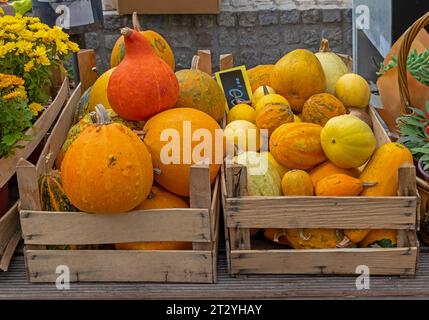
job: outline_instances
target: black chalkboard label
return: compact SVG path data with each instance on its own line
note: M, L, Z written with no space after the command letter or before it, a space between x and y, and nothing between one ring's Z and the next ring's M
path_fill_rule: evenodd
M227 111L234 107L238 103L246 101L250 101L252 97L252 92L245 65L218 72L215 74L217 82L221 87L224 92L227 102Z

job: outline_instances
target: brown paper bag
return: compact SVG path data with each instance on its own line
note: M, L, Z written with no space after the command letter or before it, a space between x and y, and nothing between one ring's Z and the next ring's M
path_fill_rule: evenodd
M397 132L396 125L396 119L403 114L402 101L400 95L398 79L398 68L396 67L387 72L378 79L377 84L380 94L383 106L379 113L388 126L391 131L395 133ZM412 106L423 110L425 107L425 103L429 98L429 87L419 82L408 72L408 86L410 93ZM423 28L420 32L413 43L410 51L411 53L415 49L420 53L427 49L429 50L429 35ZM403 35L392 47L384 62L386 65L390 60L392 55L398 57L403 38Z

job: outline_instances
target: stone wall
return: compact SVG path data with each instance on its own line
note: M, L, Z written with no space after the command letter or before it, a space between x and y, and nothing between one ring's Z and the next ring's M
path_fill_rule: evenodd
M222 12L218 15L140 15L140 21L142 28L155 30L163 35L174 49L178 69L189 67L193 55L197 49L211 49L213 56L213 66L217 67L219 54L226 53L233 53L236 65L246 64L247 68L260 64L266 64L273 63L285 53L296 48L307 48L314 51L318 49L321 36L329 39L332 49L337 52L351 54L352 48L352 13L350 0L222 0ZM86 34L87 47L96 49L98 69L102 71L108 68L111 51L118 36L120 27L131 26L131 16L120 16L114 11L105 11L105 18L104 30Z

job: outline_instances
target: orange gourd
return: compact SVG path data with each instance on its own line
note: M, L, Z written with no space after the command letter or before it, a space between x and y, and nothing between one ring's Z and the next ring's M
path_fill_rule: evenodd
M270 151L276 161L285 167L305 170L310 169L327 160L320 143L320 135L322 127L319 125L308 123L295 123L287 123L282 125L274 131L269 140Z
M151 190L148 196L140 205L135 208L135 210L147 210L154 209L175 208L188 208L189 206L182 198L163 189L163 188L156 186L152 186Z
M302 170L291 170L284 175L282 179L282 191L284 196L314 196L313 184L311 178L308 173Z
M155 54L147 40L138 32L128 28L123 28L120 32L124 35L126 51L125 57L112 73L109 80L107 93L110 104L113 110L121 117L128 120L146 120L152 116L164 110L174 107L179 97L179 87L177 78L169 66Z
M365 229L345 229L344 232L345 236L351 241L356 244L360 242L368 235L371 230Z
M271 75L274 68L274 65L260 65L248 70L247 71L247 72L249 80L252 90L252 92L256 91L260 86L271 86Z
M395 230L375 229L377 230L371 230L368 234L359 244L359 246L364 248L369 247L378 248L382 247L383 248L392 248L397 247L397 231Z
M175 108L159 113L147 121L143 129L145 133L144 140L152 157L153 164L156 169L155 179L160 185L169 191L181 196L189 196L189 177L191 165L195 163L192 154L197 150L199 155L210 160L210 179L213 184L220 167L220 161L215 161L216 151L215 153L216 145L215 141L216 135L216 130L220 130L220 135L222 136L221 128L217 122L211 117L205 113L199 110L190 108ZM183 127L190 123L189 132L189 140L198 129L206 129L209 136L212 140L211 150L211 156L205 152L202 154L198 151L206 151L197 148L201 141L195 141L195 139L184 141L189 144L189 148L184 149L182 140L188 139ZM171 141L161 141L163 130L167 128L172 130ZM176 163L170 163L168 158L178 157ZM163 133L168 135L168 131Z
M323 126L328 122L328 120L336 116L342 115L348 113L342 102L334 96L328 93L323 93L311 96L305 103L302 110L302 121L307 122L314 123Z
M340 197L347 196L357 196L363 191L364 187L367 187L375 185L372 183L364 183L360 180L344 174L335 174L326 177L322 179L317 183L316 188L316 196L336 196Z
M298 49L288 53L276 63L271 75L271 86L279 94L285 97L289 102L295 114L299 114L302 110L303 105L312 95L325 92L326 88L326 78L321 64L315 55L311 51L304 49Z
M280 125L287 123L294 122L294 117L289 105L284 103L270 103L265 106L256 116L256 124L259 129L267 129L270 136L276 128L277 129Z
M170 66L173 71L175 70L175 61L174 54L170 46L166 40L158 33L152 30L141 31L140 25L138 21L138 17L135 11L132 16L133 28L137 31L141 33L149 42L156 55L162 59ZM116 42L112 50L110 61L110 68L116 67L123 59L125 55L125 50L124 37L120 36Z
M355 178L358 178L360 174L359 170L354 168L352 169L346 169L340 168L336 166L331 162L327 161L322 164L316 167L309 172L311 178L314 186L315 187L320 180L328 176L336 174L343 174L348 175Z
M150 154L141 139L130 129L120 123L110 123L106 110L101 105L96 107L98 120L96 124L91 124L76 138L67 151L61 166L61 174L65 193L73 205L82 211L97 213L114 213L130 211L142 202L148 195L153 182L153 168Z
M135 210L165 209L168 208L189 208L188 204L181 198L157 186L153 186L147 199L142 202ZM163 242L152 242L130 243L115 244L116 249L121 250L188 250L192 249L192 243L188 242L165 241Z

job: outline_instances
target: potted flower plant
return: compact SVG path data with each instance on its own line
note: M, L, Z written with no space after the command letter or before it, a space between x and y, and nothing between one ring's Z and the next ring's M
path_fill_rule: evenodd
M408 147L412 154L416 163L418 171L422 178L429 182L429 101L426 101L426 110L422 110L415 108L411 108L412 113L402 116L397 119L397 125L400 137L398 141Z

